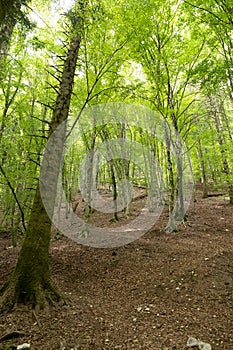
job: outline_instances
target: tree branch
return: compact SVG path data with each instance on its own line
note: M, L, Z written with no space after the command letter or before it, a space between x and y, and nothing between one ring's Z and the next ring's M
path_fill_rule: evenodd
M219 21L225 24L229 24L230 23L223 20L213 12L203 7L199 6L198 6L189 2L189 1L186 0L183 2L193 7L206 12L213 16Z
M3 175L10 189L17 204L21 214L22 222L23 227L26 233L26 228L24 212L23 211L20 203L18 199L14 189L7 177L7 176L3 168L2 169L2 165L0 163L0 168L1 172Z

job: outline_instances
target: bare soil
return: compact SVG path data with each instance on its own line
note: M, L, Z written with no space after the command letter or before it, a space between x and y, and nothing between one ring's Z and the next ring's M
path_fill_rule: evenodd
M188 211L188 221L181 225L179 232L170 234L164 232L168 217L168 209L166 208L155 226L145 235L131 244L115 249L110 248L100 249L80 245L66 237L51 241L51 269L54 282L67 298L65 302L54 305L45 310L34 311L24 306L15 308L10 312L0 314L0 338L14 331L22 332L16 338L0 341L0 349L7 349L6 345L17 345L30 342L32 350L84 349L108 350L119 349L143 349L164 350L187 349L186 344L190 336L211 344L213 350L233 350L233 222L232 218L233 208L223 196L215 196L205 199L201 199L201 192L197 192L197 201L192 203ZM20 247L12 248L10 234L0 232L0 285L6 280L15 265ZM93 220L103 226L110 225L108 218L96 212ZM134 212L142 208L144 199L135 200ZM121 225L125 219L123 215L115 225Z

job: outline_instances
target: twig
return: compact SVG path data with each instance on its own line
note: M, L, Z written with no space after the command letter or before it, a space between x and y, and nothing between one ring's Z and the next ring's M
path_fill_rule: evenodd
M35 319L35 320L40 328L41 328L41 324L35 312L35 310L32 310L32 313Z
M6 181L12 193L13 197L14 197L19 209L21 214L22 224L25 231L26 231L26 226L24 213L20 203L17 197L16 193L7 176L3 168L0 163L0 170Z

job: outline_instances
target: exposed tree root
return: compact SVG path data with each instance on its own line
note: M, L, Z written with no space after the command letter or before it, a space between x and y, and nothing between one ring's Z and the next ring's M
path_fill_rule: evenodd
M40 309L44 309L58 302L64 298L56 289L50 282L46 285L35 285L30 294L28 293L19 292L17 288L17 280L12 277L14 277L13 273L10 278L3 286L0 290L0 311L5 312L9 311L14 308L20 305L28 305L32 307L32 308L36 310Z
M14 331L7 333L3 335L0 339L0 342L7 340L8 340L21 337L25 336L26 334L22 332L18 331Z

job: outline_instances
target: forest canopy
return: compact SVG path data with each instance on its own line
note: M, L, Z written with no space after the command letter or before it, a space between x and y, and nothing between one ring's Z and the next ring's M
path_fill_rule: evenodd
M64 58L75 27L80 26L81 43L74 81L69 114L75 116L87 106L103 103L120 101L141 104L157 112L180 133L191 155L195 179L204 181L204 195L207 195L208 182L213 182L216 187L228 188L231 202L233 202L232 187L232 106L233 92L232 69L232 8L229 1L170 1L166 2L154 1L102 1L83 1L84 11L80 13L80 2L40 2L12 1L6 9L1 1L1 64L0 99L1 107L0 126L1 160L0 188L1 198L1 225L22 229L28 219L37 181L42 152L49 134L51 120L61 75ZM163 145L157 143L157 158L165 169L169 160ZM136 135L137 140L153 148L156 140L150 139L136 130L129 130ZM83 135L82 145L75 156L79 158L84 149L88 149L91 135ZM73 169L68 177L70 182L77 169ZM113 128L107 132L113 135L118 130ZM138 178L132 178L132 182L137 182ZM165 175L169 183L169 174Z

